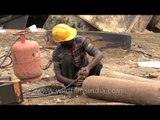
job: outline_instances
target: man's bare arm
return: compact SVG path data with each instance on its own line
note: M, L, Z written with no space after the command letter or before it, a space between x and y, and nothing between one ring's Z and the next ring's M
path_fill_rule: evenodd
M55 74L58 81L64 84L69 84L71 83L76 80L73 79L70 79L61 75L60 73L57 73ZM76 82L72 84L75 85L76 85L76 83Z
M100 52L102 51L98 51L93 58L91 62L87 65L90 71L93 67L94 67L100 62L103 57L102 53Z

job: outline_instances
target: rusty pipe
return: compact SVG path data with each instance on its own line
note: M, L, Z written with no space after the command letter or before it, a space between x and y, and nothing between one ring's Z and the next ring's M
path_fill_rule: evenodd
M40 48L47 49L54 49L58 46L54 45L42 45L44 46L40 46Z
M142 105L160 105L160 82L151 82L137 81L122 79L105 77L97 76L91 76L87 78L86 78L82 85L82 87L84 91L85 94L89 97L115 102L119 102L135 104Z
M125 79L137 81L151 82L160 82L152 79L149 79L137 76L126 74L119 72L107 69L106 69L102 72L104 72L106 77L116 78Z

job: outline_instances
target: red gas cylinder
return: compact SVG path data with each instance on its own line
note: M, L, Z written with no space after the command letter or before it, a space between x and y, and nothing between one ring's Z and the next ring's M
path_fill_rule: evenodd
M11 52L13 63L14 74L19 78L22 82L23 83L34 81L39 81L42 74L43 71L41 65L42 67L40 52L38 43L34 41L26 40L25 39L25 34L31 32L29 31L22 31L12 35L20 35L20 37L21 41L16 42L13 46Z

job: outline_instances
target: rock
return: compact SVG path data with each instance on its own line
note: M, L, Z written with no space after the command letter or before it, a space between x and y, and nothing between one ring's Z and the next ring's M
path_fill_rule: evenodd
M46 79L47 78L51 77L49 75L45 75Z
M143 75L144 77L149 78L158 78L158 76L154 74L148 73L147 73Z
M138 68L138 64L136 63L132 64L128 67L133 68Z
M58 97L57 102L61 102L61 101Z

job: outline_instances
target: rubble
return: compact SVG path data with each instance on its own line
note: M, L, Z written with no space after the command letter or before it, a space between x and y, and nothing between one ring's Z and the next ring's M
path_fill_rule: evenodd
M45 23L43 27L44 29L51 30L56 24L63 23L70 25L70 26L75 28L79 31L102 31L120 33L131 33L129 32L134 33L132 32L140 33L152 31L155 32L154 28L159 29L160 19L159 21L160 17L157 15L50 15Z

